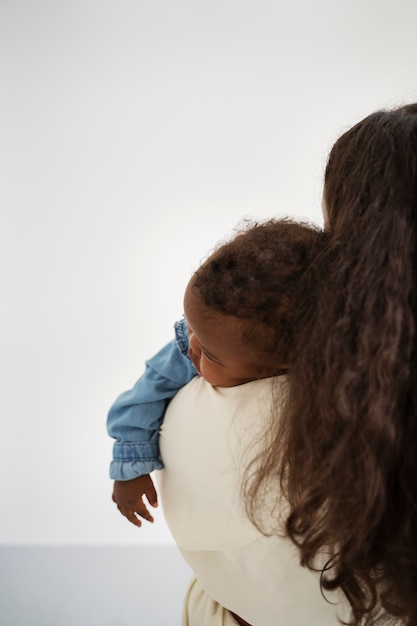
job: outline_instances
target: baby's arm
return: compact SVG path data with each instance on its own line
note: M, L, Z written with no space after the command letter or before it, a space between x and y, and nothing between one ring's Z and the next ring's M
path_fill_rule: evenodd
M154 470L163 468L159 453L158 437L165 410L170 400L180 388L190 381L197 373L188 356L188 337L185 318L175 325L176 339L168 344L146 363L146 368L144 373L131 390L120 395L110 409L107 421L107 429L110 436L116 439L113 449L113 458L110 468L110 477L114 479L113 499L119 510L130 521L136 525L141 525L138 515L149 521L154 521L143 500L144 495L152 506L157 506L157 496L150 474Z

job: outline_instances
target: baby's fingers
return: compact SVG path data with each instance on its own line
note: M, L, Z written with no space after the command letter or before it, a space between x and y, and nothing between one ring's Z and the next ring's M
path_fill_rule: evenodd
M119 510L129 521L137 526L141 526L141 522L138 518L138 516L152 523L154 520L151 514L150 514L144 501L144 495L152 506L157 506L157 495L150 475L144 475L128 481L114 481L114 487L112 497Z
M136 516L134 511L132 509L128 509L124 507L117 505L117 507L121 514L127 518L131 523L139 527L141 527L142 523L140 519Z
M145 494L151 506L156 507L158 506L158 502L157 493L154 486L152 481L150 481L145 490Z
M144 503L141 498L133 505L127 506L121 504L116 501L113 495L113 499L116 504L119 511L132 523L139 527L143 524L137 516L141 517L152 523L154 522L154 519L147 509Z
M135 513L146 520L152 523L154 522L154 518L153 517L148 510L144 502L140 499L137 504L135 508Z

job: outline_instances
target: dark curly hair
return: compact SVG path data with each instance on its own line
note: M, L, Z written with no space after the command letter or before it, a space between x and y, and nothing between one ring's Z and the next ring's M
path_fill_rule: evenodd
M193 289L197 290L202 301L209 308L247 321L243 328L242 340L258 354L260 378L276 368L278 359L281 364L291 362L294 345L296 319L302 292L302 278L321 246L324 236L316 226L287 219L272 219L264 222L246 221L241 228L237 228L232 239L219 245L195 273L191 282Z
M301 563L314 569L315 556L331 547L333 556L322 576L322 592L340 587L352 605L352 624L398 623L417 626L417 373L416 340L417 287L417 104L373 113L341 136L331 151L326 168L324 197L328 218L329 239L309 271L309 285L316 284L316 304L306 309L298 324L287 406L280 412L269 448L258 461L258 471L247 485L248 511L256 523L259 497L266 483L280 471L280 483L291 507L286 524L288 534L300 550Z

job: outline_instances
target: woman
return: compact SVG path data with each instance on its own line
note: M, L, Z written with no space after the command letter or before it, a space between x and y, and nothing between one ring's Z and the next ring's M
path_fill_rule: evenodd
M269 443L248 467L244 487L246 507L250 518L266 536L273 531L271 516L265 518L265 493L276 516L275 533L280 532L282 494L288 499L287 533L298 549L301 563L313 571L321 569L320 584L324 597L335 591L342 591L351 608L351 624L398 623L417 625L417 394L416 379L417 199L417 105L408 105L395 110L375 112L346 132L333 146L326 169L324 195L325 216L329 239L306 279L317 287L313 308L308 299L299 319L296 353L291 363L288 400L276 406L276 419L270 422ZM280 489L275 489L275 502L270 500L277 471L280 477ZM204 580L206 590L215 583ZM246 618L237 605L236 613ZM329 556L323 565L323 554Z
M396 623L417 626L417 403L415 387L416 374L417 202L417 104L372 114L343 134L331 151L325 174L324 205L328 241L305 279L315 286L315 293L300 304L297 340L293 351L286 401L281 394L273 410L276 418L265 422L269 427L262 441L262 451L245 469L243 484L247 514L264 538L282 533L283 497L286 502L285 529L297 551L293 556L295 590L299 572L311 571L318 589L327 598L339 597L341 610L334 613L345 619L343 599L349 602L352 624ZM206 601L205 590L192 585L187 601L195 615ZM260 623L255 614L240 612L239 601L228 609L255 626ZM211 612L219 625L229 619L214 596ZM171 408L181 414L181 395L169 407L164 437L169 436ZM305 601L302 587L293 595L292 606L297 610ZM278 580L271 569L277 595L285 578ZM307 617L306 625L324 624ZM242 571L251 573L251 559ZM119 496L114 499L123 513ZM217 512L220 517L225 507L219 506ZM298 561L306 567L296 571ZM204 586L216 584L215 577ZM237 578L233 592L242 582ZM295 624L290 616L285 624ZM250 393L253 402L260 397ZM311 603L317 602L312 590ZM181 525L188 519L185 511ZM229 581L236 570L230 569ZM329 610L329 622L335 619Z

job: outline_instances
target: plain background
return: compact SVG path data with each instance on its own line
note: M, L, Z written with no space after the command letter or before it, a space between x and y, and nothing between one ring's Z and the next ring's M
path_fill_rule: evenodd
M0 545L101 546L173 545L160 512L156 523L136 530L118 513L112 501L108 470L112 445L105 428L107 410L118 394L132 386L143 370L145 360L173 337L173 322L182 316L182 293L190 275L215 244L245 217L296 216L321 224L322 175L329 148L342 131L375 109L417 100L417 3L413 0L327 0L282 2L275 0L151 0L0 0L0 212L1 332Z

